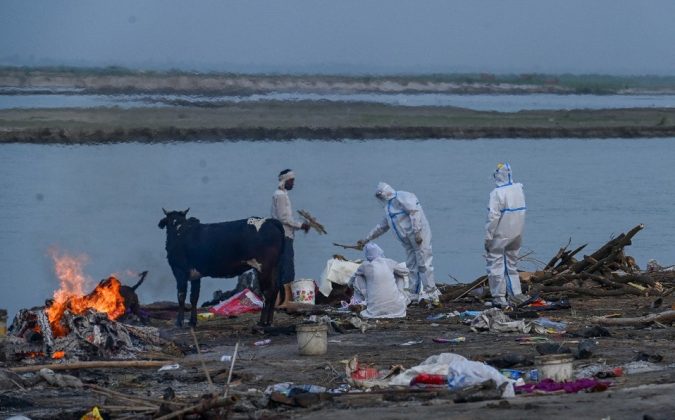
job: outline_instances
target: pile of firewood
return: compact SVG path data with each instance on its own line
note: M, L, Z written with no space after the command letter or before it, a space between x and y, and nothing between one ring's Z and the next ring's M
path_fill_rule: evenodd
M572 250L568 250L568 245L560 249L542 270L535 273L529 279L530 284L529 293L542 295L559 294L570 296L578 296L661 295L664 291L663 285L648 275L641 272L636 264L635 259L625 254L624 248L631 244L632 237L643 229L644 225L640 224L626 233L623 233L609 241L592 254L577 258L580 251L584 249L586 245L581 246Z
M23 309L19 311L9 329L9 334L3 345L4 358L9 361L16 361L28 359L51 359L62 358L70 360L89 360L113 358L118 359L126 359L135 358L139 352L160 350L167 342L160 338L158 329L154 327L127 324L110 320L107 315L91 309L79 315L65 311L61 322L67 326L68 333L62 336L55 336L43 307L39 308Z
M552 257L542 270L531 273L521 273L521 281L528 287L527 294L545 297L554 295L565 296L590 296L595 297L628 295L643 296L666 296L675 291L675 270L661 272L655 271L644 272L639 269L634 258L625 254L624 247L631 245L632 238L645 226L641 224L628 231L610 240L592 254L579 257L580 252L586 248L587 244L569 250L571 240ZM447 302L470 299L470 292L487 285L487 276L482 276L464 287L446 287L440 301Z

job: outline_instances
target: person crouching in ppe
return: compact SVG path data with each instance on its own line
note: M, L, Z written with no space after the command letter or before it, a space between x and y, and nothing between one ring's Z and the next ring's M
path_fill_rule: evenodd
M432 261L431 232L429 224L422 208L415 194L404 191L397 191L384 182L380 182L377 187L375 197L383 204L385 215L381 222L373 228L366 238L357 242L361 246L385 233L391 227L407 253L406 264L410 272L411 290L417 301L427 300L434 305L438 306L440 293L437 288L435 282Z
M397 318L406 316L406 308L409 302L405 292L406 278L410 271L404 266L406 265L384 257L384 252L377 244L369 243L365 246L366 261L361 264L350 280L350 285L354 290L354 299L365 303L366 309L360 312L360 316L366 318Z
M517 268L518 257L521 245L525 222L526 206L522 184L513 182L511 169L508 163L499 163L493 176L496 186L492 191L489 198L487 222L485 228L485 245L488 279L494 306L503 307L508 306L510 301L514 304L522 303L529 298L521 293L521 285Z

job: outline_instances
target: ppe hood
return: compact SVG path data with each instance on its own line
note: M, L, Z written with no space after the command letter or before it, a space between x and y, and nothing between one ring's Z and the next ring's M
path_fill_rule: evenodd
M500 187L513 184L512 173L509 163L499 163L493 175L495 182L496 186Z

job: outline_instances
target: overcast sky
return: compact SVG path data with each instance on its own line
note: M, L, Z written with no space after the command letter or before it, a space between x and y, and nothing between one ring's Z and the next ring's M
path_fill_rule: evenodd
M0 64L118 65L132 67L235 71L309 72L408 73L475 71L498 72L554 72L632 74L675 74L675 0L628 1L616 0L560 0L374 1L361 0L301 1L175 1L163 0L49 1L3 0L0 4Z

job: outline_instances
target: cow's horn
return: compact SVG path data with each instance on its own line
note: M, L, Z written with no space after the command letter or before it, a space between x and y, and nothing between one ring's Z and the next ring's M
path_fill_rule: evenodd
M187 208L183 213L183 215L185 215L189 212L190 208Z
M162 209L165 215L168 215L167 209L166 211L162 206Z

